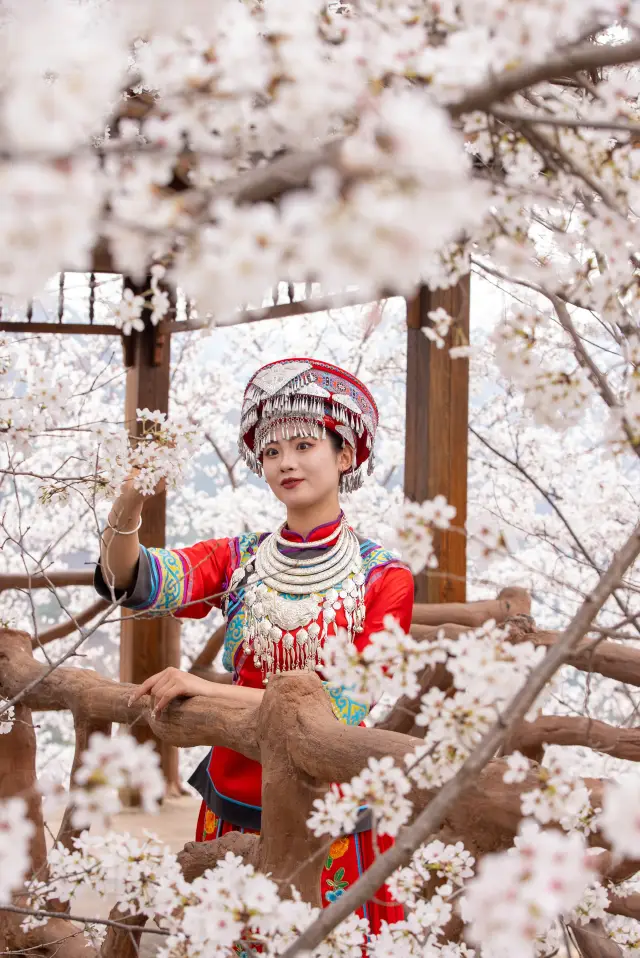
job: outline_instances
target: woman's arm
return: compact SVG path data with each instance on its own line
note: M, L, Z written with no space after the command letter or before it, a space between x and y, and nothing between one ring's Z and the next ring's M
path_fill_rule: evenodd
M159 713L176 697L202 695L249 706L256 706L260 704L265 691L244 686L234 686L210 681L169 666L161 672L150 677L133 691L128 701L129 706L146 694L151 695L154 700L153 713Z
M145 497L133 487L133 475L124 482L121 494L114 502L108 518L108 523L101 537L100 564L104 581L110 589L129 590L134 586L136 568L139 557L139 538L136 529L140 519Z

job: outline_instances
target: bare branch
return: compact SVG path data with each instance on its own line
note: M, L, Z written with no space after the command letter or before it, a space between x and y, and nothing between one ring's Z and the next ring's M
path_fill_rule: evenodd
M121 921L116 921L112 919L106 919L68 914L64 916L66 921L73 921L88 924L99 924L122 929L128 932L131 932L131 925ZM60 914L57 912L41 910L36 910L10 905L4 905L0 907L0 912L12 913L22 915L30 915L38 917L47 917L60 919ZM171 933L167 930L150 927L137 929L143 933L167 936Z
M506 107L492 107L490 113L498 119L514 125L525 124L554 126L572 128L586 128L624 131L640 135L640 123L611 119L607 119L571 117L558 114L527 113Z
M110 605L106 600L100 599L81 612L76 614L70 621L51 627L39 633L38 638L32 640L32 645L33 649L43 646L56 639L65 637L75 631L78 627L87 624Z

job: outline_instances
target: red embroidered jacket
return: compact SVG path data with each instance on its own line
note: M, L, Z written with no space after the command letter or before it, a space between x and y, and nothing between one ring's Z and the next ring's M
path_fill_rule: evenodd
M203 618L215 607L220 608L234 571L252 556L267 533L249 533L234 538L207 540L186 548L173 550L141 547L136 583L123 603L126 607L154 614L172 614L180 617ZM361 554L366 581L364 630L354 638L358 650L370 643L372 635L383 630L384 617L391 614L405 631L410 629L413 600L413 579L409 570L392 554L370 540L361 538ZM261 798L261 765L227 748L216 747L193 777L192 782L210 807L229 820L233 820L233 805L241 805L238 823L253 809L259 814ZM233 673L233 684L263 688L262 671L255 666L252 652L243 651L244 611L244 587L242 581L224 601L227 623L223 655L224 668ZM334 712L346 724L360 724L367 714L367 707L351 697L344 688L326 685ZM316 527L304 541L322 540L338 530L341 517L333 522ZM107 599L110 595L98 565L95 580L96 589ZM292 555L302 537L285 529L281 535L292 542ZM344 611L341 607L330 631L347 625ZM333 539L319 549L331 548Z

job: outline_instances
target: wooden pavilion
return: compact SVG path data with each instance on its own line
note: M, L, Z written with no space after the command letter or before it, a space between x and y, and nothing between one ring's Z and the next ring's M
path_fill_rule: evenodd
M465 528L467 507L467 454L469 376L467 359L451 360L448 349L439 349L421 332L430 322L427 313L441 306L454 318L455 341L469 342L470 281L468 277L452 289L433 291L423 287L406 305L407 327L406 435L403 491L410 500L420 502L441 494L456 508L456 528ZM187 309L183 318L173 306L166 319L154 327L148 320L143 331L124 336L119 328L96 320L97 273L109 272L109 258L99 249L94 258L95 272L88 274L88 310L83 322L69 321L65 304L66 276L63 272L59 277L57 315L43 321L31 305L23 318L14 319L0 313L0 333L71 335L106 335L121 338L126 371L125 420L135 432L137 407L169 412L170 336L202 327ZM172 617L141 619L128 615L124 609L121 624L120 681L138 683L160 670L180 663L180 623ZM416 601L430 603L465 602L466 546L465 536L455 531L438 532L435 543L439 569L416 576ZM274 294L272 307L240 310L235 321L246 322L308 314L343 304L344 300L309 295L295 298L294 286L289 286L287 298ZM139 539L148 547L165 547L166 494L162 491L146 501ZM178 753L175 747L154 739L161 754L166 783L178 783ZM39 583L43 586L89 584L92 575L82 572L51 573ZM81 625L94 617L98 603L75 617ZM73 623L49 630L51 639L73 631ZM141 741L154 737L145 724L132 730ZM4 589L11 587L10 577L5 577ZM126 284L135 290L137 286L127 279ZM29 586L36 587L39 581L32 579Z

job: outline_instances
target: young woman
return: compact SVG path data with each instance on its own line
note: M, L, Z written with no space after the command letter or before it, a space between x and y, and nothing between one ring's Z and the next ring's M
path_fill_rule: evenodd
M406 631L410 628L414 584L409 570L382 547L353 533L339 507L339 492L357 489L373 466L373 450L378 414L374 399L362 383L340 368L311 359L290 359L269 364L254 374L246 388L241 416L239 448L250 469L262 476L286 509L286 522L273 533L251 533L228 539L211 539L180 550L145 548L137 543L143 499L129 480L110 513L101 548L101 561L96 571L96 589L105 598L126 596L124 606L138 611L197 618L206 616L213 606L224 609L227 621L222 664L233 675L224 692L236 701L258 704L270 675L284 671L304 669L321 671L319 654L325 635L340 626L360 650L383 628L384 617L391 614ZM261 765L229 749L216 746L189 780L203 798L195 838L204 842L236 829L260 831ZM326 907L370 865L375 853L365 815L361 829L333 843L322 875L321 898ZM170 667L146 680L131 696L153 695L155 709L162 710L176 696L212 694L212 683ZM348 724L361 724L368 710L341 688L326 686L336 718ZM376 933L382 920L392 922L403 918L402 910L383 887L363 911ZM390 843L378 838L377 847L383 851Z

